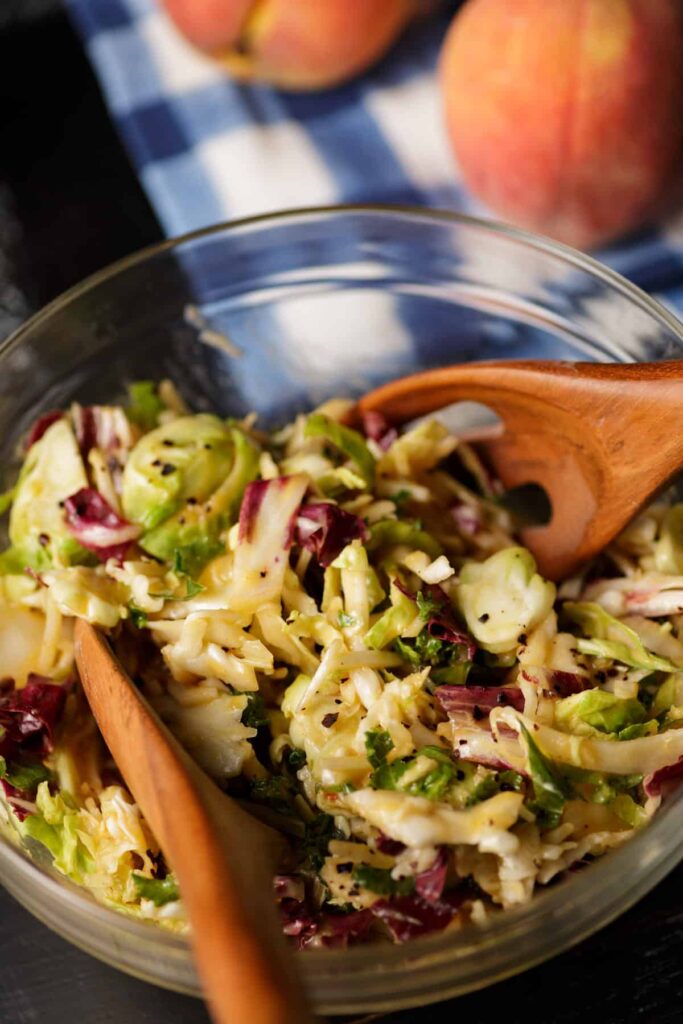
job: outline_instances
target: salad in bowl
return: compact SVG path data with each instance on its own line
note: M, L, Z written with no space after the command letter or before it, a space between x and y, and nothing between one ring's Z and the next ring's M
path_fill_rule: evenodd
M0 505L7 518L8 547L0 556L0 818L4 831L26 846L46 849L56 869L109 906L180 932L188 927L174 874L104 746L79 684L73 660L73 622L78 616L106 631L120 660L150 705L213 780L290 840L273 889L285 932L298 947L340 946L382 938L399 942L477 921L532 900L535 893L624 843L648 823L683 770L683 507L665 499L642 513L610 548L579 575L556 585L540 576L531 553L519 543L511 502L473 449L436 420L424 421L400 433L376 413L349 427L350 401L332 400L275 431L261 431L253 415L239 421L187 410L171 382L141 381L121 405L76 405L41 416L25 440L19 477Z

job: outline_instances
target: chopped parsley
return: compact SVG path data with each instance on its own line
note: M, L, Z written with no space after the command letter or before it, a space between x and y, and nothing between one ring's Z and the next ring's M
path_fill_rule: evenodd
M540 824L548 828L554 828L558 824L566 802L573 794L572 788L551 760L542 753L527 729L521 724L522 731L527 747L527 760L534 794L534 798L529 804L530 809L535 813Z
M263 697L258 693L249 693L247 696L247 706L243 712L241 718L242 724L252 728L258 729L268 725L268 717Z
M340 839L344 837L336 827L332 816L321 812L310 821L306 823L302 847L304 859L301 869L317 874L320 870L329 851L329 842L334 839Z
M369 763L374 769L378 769L382 766L386 764L387 756L394 749L394 744L390 735L386 730L374 729L365 733L365 743L366 753Z
M439 613L443 605L442 601L437 600L429 594L419 590L415 596L420 618L424 622L428 622L434 615Z
M139 898L151 900L158 907L163 906L168 903L176 901L181 897L177 883L170 875L163 879L151 879L133 871L132 878Z
M189 600L197 594L204 590L204 586L190 576L185 566L185 561L182 552L177 548L174 553L174 558L172 570L176 575L184 579L186 588L185 595L180 599L185 600Z
M361 864L353 866L352 877L355 882L372 892L384 896L403 896L413 894L415 887L415 881L412 876L396 879L392 878L390 870L373 867Z
M0 755L0 777L16 789L28 793L33 793L43 781L52 781L53 773L41 763L22 764L8 763Z
M143 611L133 604L131 603L128 607L131 621L134 626L139 629L145 628L148 624L148 615Z
M288 748L285 754L284 759L287 766L291 771L295 772L305 765L307 760L306 754L304 750L297 748Z

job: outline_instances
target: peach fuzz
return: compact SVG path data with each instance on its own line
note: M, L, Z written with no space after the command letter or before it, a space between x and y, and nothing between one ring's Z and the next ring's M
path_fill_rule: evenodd
M635 228L656 212L679 176L683 144L683 6L679 0L470 0L453 21L440 60L440 78L448 131L465 182L495 213L514 223L586 249Z
M331 87L363 71L383 55L418 8L413 0L163 0L167 11L182 33L195 45L222 61L230 72L238 78L260 80L290 90L305 90Z

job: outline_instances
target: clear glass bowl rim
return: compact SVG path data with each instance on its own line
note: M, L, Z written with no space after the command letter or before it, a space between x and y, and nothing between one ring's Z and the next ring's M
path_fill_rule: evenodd
M373 945L371 958L365 946L342 950L313 950L301 955L300 967L321 1012L334 1013L389 1009L430 1002L490 984L560 953L607 924L641 898L682 859L679 813L683 792L678 791L650 826L573 878L536 896L529 904L496 915L484 924L414 940L405 946ZM189 243L213 236L290 222L364 215L416 222L422 221L455 225L503 237L583 271L628 298L680 341L683 353L683 324L664 306L616 272L588 255L546 238L494 221L446 211L405 205L359 204L339 206L303 207L238 219L207 227L148 246L97 271L47 304L0 343L0 361L38 326L79 297L121 273ZM161 975L108 948L130 940L131 946L179 963L191 955L187 939L99 904L86 894L40 869L0 834L0 865L15 876L7 888L17 896L22 884L32 888L29 910L78 946L134 975L191 994L200 994L192 984ZM94 944L72 927L60 927L57 905L102 938ZM416 979L415 992L403 980L407 974ZM348 990L350 983L362 989L355 998Z

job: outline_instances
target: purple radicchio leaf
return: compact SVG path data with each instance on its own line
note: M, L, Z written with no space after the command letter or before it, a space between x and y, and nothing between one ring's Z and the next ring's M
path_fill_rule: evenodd
M55 729L63 713L67 690L65 686L55 684L43 677L31 673L25 686L18 690L13 689L0 696L0 726L3 731L0 735L0 756L13 761L22 753L44 756L53 750Z
M446 882L448 867L448 859L445 850L440 849L432 865L415 876L415 888L418 895L429 903L436 903L441 899Z
M238 536L239 542L250 541L262 502L272 481L258 480L250 483L245 489L240 508Z
M46 432L54 423L63 418L64 414L61 410L51 410L39 417L33 424L30 429L27 437L25 446L26 450L30 449L33 445L41 439Z
M576 673L558 670L551 670L548 674L548 678L549 688L557 695L562 698L581 692L590 686L589 681L584 677Z
M95 553L102 562L111 557L122 560L131 543L140 535L140 527L125 520L114 511L104 497L97 491L91 488L84 488L66 499L64 507L67 527L82 547Z
M82 457L85 459L92 448L96 447L105 452L112 452L119 448L121 442L116 430L116 420L110 408L101 406L82 406L74 403L71 414L77 441Z
M463 886L442 895L438 900L430 902L417 894L379 901L370 908L375 918L382 922L395 942L401 943L419 936L443 930L451 923L462 905L471 895L467 887Z
M367 438L376 442L381 449L385 451L394 443L398 436L398 431L392 427L382 413L375 410L366 410L361 413L363 430Z
M406 849L405 845L399 841L394 840L380 832L375 841L377 849L381 852L395 857Z
M319 502L302 505L297 516L295 540L302 547L312 552L321 566L326 569L352 540L359 539L365 543L369 536L368 530L362 519L342 509L337 504Z
M482 521L480 513L474 506L461 502L456 502L449 510L452 517L461 534L465 536L473 536L477 534L482 527Z
M664 788L668 788L667 783L678 783L683 777L683 756L677 762L663 767L645 777L643 781L643 787L645 792L648 797L656 797L661 795Z
M35 813L35 802L32 794L18 789L5 780L0 778L0 783L6 799L14 814L21 823L30 815Z
M437 701L445 712L450 715L457 712L469 712L476 718L486 717L493 708L510 706L521 712L524 708L524 697L520 688L516 686L495 687L448 685L442 685L437 688L434 695Z
M472 661L477 651L477 646L472 636L456 621L452 607L444 590L437 584L427 584L422 589L422 594L436 604L436 608L427 621L427 629L430 635L442 641L462 647L465 655L465 660ZM396 579L395 584L402 593L413 601L417 601L417 595L412 593Z

